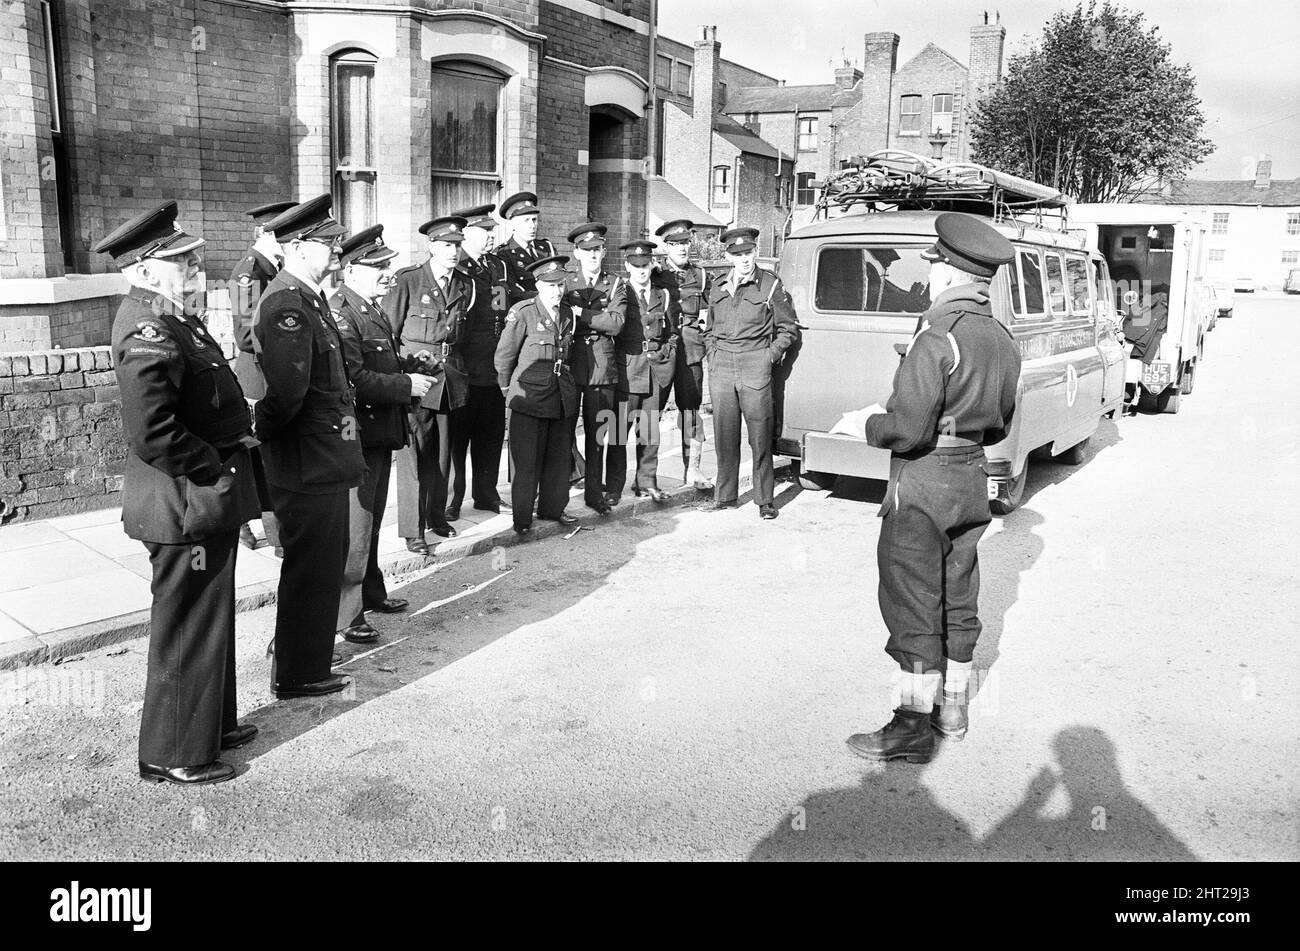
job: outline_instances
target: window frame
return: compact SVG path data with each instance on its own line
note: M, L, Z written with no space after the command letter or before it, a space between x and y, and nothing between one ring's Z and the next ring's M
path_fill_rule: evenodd
M673 59L672 90L675 94L691 96L693 91L693 64L680 59ZM683 88L679 87L678 78L684 74L686 80Z
M1212 212L1211 229L1210 233L1213 235L1226 235L1228 231L1230 216L1228 212Z
M1290 249L1285 249L1281 251L1281 264L1300 264L1300 250Z
M1067 294L1068 316L1076 318L1092 318L1095 311L1095 305L1097 297L1096 290L1091 275L1091 267L1086 254L1080 251L1063 251L1062 255L1064 266L1065 285ZM1083 309L1079 309L1074 306L1073 281L1069 265L1072 260L1082 264L1086 296L1086 301Z
M656 53L655 76L655 88L661 90L668 92L672 92L673 73L675 60L671 55L662 53ZM660 67L666 62L667 64L667 73L666 82L660 82Z
M732 186L731 177L731 166L726 164L712 166L710 181L710 193L711 205L715 207L730 207ZM724 200L718 199L719 187L724 195ZM722 172L722 181L719 185L718 172Z
M816 172L804 171L795 173L794 180L794 207L808 207L816 204L816 189L809 187L806 183L816 181ZM811 200L805 202L800 200L800 194L807 193ZM805 183L802 187L799 183L801 178Z
M796 120L797 144L797 152L817 152L819 147L819 117L814 115L800 116ZM805 131L805 123L809 124L809 130ZM811 145L806 143L811 140Z
M898 134L905 136L920 136L922 130L923 96L919 94L902 94L900 98L899 121ZM910 129L906 127L907 118L915 116L915 129ZM916 106L916 112L907 112L905 107L910 101L914 102Z
M1226 261L1226 250L1221 248L1212 248L1208 250L1207 261L1211 263L1220 263Z
M1069 319L1071 312L1064 256L1060 249L1054 248L1044 249L1042 256L1044 267L1043 275L1046 282L1043 288L1046 292L1045 301L1050 317L1054 320L1062 320ZM1051 262L1054 258L1060 270L1061 293L1063 309L1058 312L1054 306L1051 278Z
M51 146L55 177L56 214L61 252L65 268L70 270L75 267L74 244L75 231L72 218L71 170L68 156L61 66L63 59L58 21L52 0L41 0L39 9L42 29L42 45L47 69L46 90L49 102Z
M1012 320L1017 323L1030 324L1050 322L1054 317L1050 309L1050 295L1045 281L1046 271L1044 260L1044 248L1038 245L1024 244L1012 244L1016 251L1015 263L1018 285L1011 289ZM1038 266L1038 284L1044 310L1031 312L1026 308L1023 313L1019 305L1024 302L1025 279L1022 254L1034 256ZM1016 295L1017 286L1019 290L1021 300L1017 302Z
M906 311L891 312L882 311L832 309L821 307L818 303L817 291L823 255L828 251L845 250L859 251L864 253L876 245L848 240L840 240L818 245L815 250L810 286L809 303L813 313L841 318L875 320L891 320L908 321L910 334L914 331L917 320L925 311L910 312ZM920 252L932 246L933 242L909 240L897 242L888 242L887 246L894 250L912 250Z
M1300 235L1300 212L1290 212L1286 213L1285 230L1286 235L1291 236Z
M348 48L330 55L328 64L330 163L331 193L336 216L350 232L376 222L378 213L378 169L375 163L378 148L375 123L375 87L378 58L368 51L360 48ZM369 161L362 163L351 161L345 164L342 159L353 157L341 155L342 121L340 67L368 66L370 70L367 110L367 120ZM343 200L341 183L350 175L360 176L372 184L366 224L343 220L345 204Z
M930 127L932 135L942 131L946 134L951 135L955 126L955 98L953 93L937 93L932 95L932 103ZM938 120L941 115L948 115L947 127L940 130ZM938 101L942 98L946 98L948 107L946 110L939 110Z

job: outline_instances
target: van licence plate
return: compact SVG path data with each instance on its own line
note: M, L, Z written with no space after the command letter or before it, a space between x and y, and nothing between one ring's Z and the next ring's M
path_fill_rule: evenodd
M1144 388L1158 392L1166 388L1171 381L1171 365L1166 362L1154 362L1143 365L1141 382Z

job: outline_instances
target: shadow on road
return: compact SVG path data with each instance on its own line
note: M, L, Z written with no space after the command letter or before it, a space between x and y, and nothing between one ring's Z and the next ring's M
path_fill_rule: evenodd
M1141 860L1190 861L1198 860L1125 785L1116 762L1114 745L1101 729L1077 725L1057 732L1052 744L1056 765L1045 764L1031 780L1022 800L983 840L975 838L963 820L941 807L922 781L926 768L898 762L868 772L857 787L828 790L811 795L750 852L750 861L860 860L883 861L932 860ZM1069 801L1064 815L1044 814L1050 798L1060 790ZM958 751L943 748L940 755L959 755Z

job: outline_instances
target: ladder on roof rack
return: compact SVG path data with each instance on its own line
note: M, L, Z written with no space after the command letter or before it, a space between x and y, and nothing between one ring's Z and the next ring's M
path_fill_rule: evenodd
M911 209L968 211L1001 220L1029 212L1041 219L1043 212L1056 212L1063 228L1070 199L1055 189L974 163L965 162L945 163L927 159L905 150L885 149L845 160L843 168L825 181L813 183L821 190L814 208L814 220L828 217L832 206L842 212L856 205L865 205L870 210L880 210L879 205Z

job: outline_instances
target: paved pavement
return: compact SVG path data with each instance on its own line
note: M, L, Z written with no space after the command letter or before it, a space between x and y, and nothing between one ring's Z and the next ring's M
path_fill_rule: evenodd
M0 852L11 859L838 858L1297 860L1300 856L1300 697L1292 686L1299 660L1300 572L1290 554L1300 523L1294 500L1300 436L1292 361L1263 356L1300 352L1300 302L1238 301L1238 314L1212 332L1196 390L1178 416L1140 416L1105 424L1081 466L1042 464L1031 473L1023 508L994 525L982 544L984 633L975 659L982 672L971 734L924 766L868 764L847 752L843 739L888 717L890 667L875 598L878 483L842 479L831 494L780 485L780 519L763 523L752 506L715 514L678 506L479 557L443 562L404 585L413 613L377 619L384 638L376 648L344 647L353 690L324 700L273 701L263 649L275 619L270 607L241 614L238 635L240 716L262 728L257 741L228 757L241 770L234 782L192 791L141 783L135 775L135 745L147 642L138 638L69 662L0 675Z
M7 526L0 530L0 669L51 661L146 633L149 615L151 567L143 545L123 534L118 507ZM514 541L509 510L499 515L474 510L467 498L454 540L428 534L434 562L460 557ZM237 599L242 611L274 601L281 563L269 546L251 550L240 548L236 566ZM408 551L397 533L396 472L394 468L379 547L381 564L390 578L421 569L429 561ZM666 412L661 434L660 486L685 502L694 499L694 491L684 491L681 446L675 411ZM702 468L711 476L716 470L711 416L704 415L707 438ZM580 517L591 515L576 488L567 511ZM497 488L503 499L510 500L504 453ZM624 515L649 502L632 500L629 489L618 511ZM750 451L742 439L742 473L749 467ZM538 522L539 535L554 529Z

